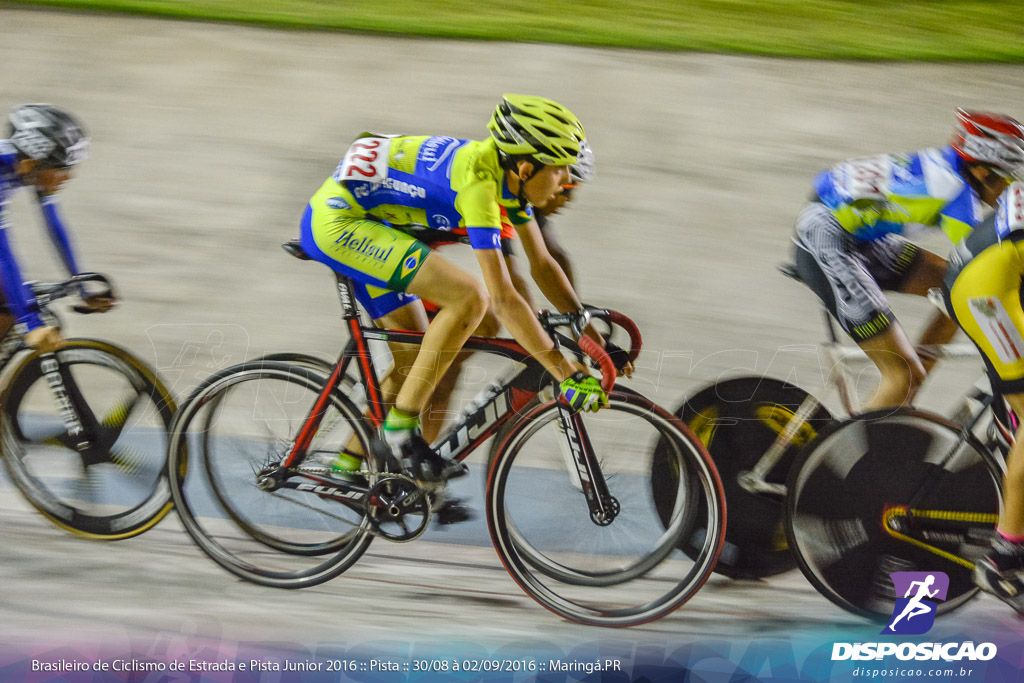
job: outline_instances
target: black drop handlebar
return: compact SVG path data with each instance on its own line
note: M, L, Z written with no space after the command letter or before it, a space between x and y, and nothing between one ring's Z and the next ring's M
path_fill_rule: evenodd
M97 283L103 288L91 295L104 298L115 298L113 287L109 279L103 275L98 273L87 272L76 275L62 282L56 283L45 283L33 282L27 283L32 291L37 304L41 308L59 299L82 294L84 285L88 283ZM86 314L97 312L80 304L72 307L75 312Z
M609 393L614 386L617 368L625 364L613 361L612 356L593 339L583 334L583 330L588 326L592 319L600 319L625 330L630 337L630 348L625 362L633 362L638 356L642 346L642 340L639 330L633 321L625 315L615 311L586 306L581 311L574 313L554 313L543 310L538 316L539 321L548 332L553 334L555 327L569 327L577 338L577 343L582 351L596 362L602 373L602 388Z

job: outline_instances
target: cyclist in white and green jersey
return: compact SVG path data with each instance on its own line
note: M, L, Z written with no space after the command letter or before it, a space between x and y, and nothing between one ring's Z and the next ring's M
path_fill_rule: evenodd
M820 298L839 322L878 367L883 380L870 406L876 408L910 404L933 361L922 360L891 311L883 290L922 295L941 284L946 265L944 258L923 250L900 236L912 224L940 227L956 243L982 221L985 206L994 206L1024 157L1024 126L1006 115L958 110L955 133L948 146L920 150L914 153L847 160L820 174L815 180L812 201L797 218L795 245L796 264L802 278ZM920 344L939 344L948 341L958 329L951 320L937 315L922 337Z

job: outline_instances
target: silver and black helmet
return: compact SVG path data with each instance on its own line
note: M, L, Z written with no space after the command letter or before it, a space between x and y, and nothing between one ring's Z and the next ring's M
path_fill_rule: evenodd
M63 110L50 104L35 103L21 105L13 109L9 116L8 137L16 149L29 158L42 162L47 165L61 168L74 166L86 158L88 151L89 139L83 126L72 116Z

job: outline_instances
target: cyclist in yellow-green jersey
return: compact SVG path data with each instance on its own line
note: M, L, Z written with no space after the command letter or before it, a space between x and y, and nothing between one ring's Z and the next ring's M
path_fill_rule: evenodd
M557 350L525 300L513 286L500 249L501 207L516 229L531 265L531 274L546 297L562 312L578 311L582 305L561 269L546 250L531 208L550 203L570 180L569 165L576 163L585 131L573 113L555 102L535 96L505 95L490 120L488 140L476 141L437 136L384 136L364 133L351 146L338 168L311 199L302 221L301 241L306 253L359 283L359 299L381 327L427 330L420 347L393 350L396 368L382 385L387 398L395 397L383 429L384 440L413 476L429 481L442 481L465 473L464 466L435 454L419 433L419 416L451 360L483 318L489 304L512 336L561 383L563 397L576 407L595 410L608 401L598 382ZM451 230L465 228L483 274L483 283L429 249L433 241L451 241ZM441 309L429 326L419 296L436 303Z

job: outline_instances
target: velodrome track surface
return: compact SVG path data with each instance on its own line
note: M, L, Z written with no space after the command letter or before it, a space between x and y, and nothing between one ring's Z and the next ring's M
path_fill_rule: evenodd
M320 266L289 260L277 244L293 236L306 199L333 169L348 142L363 130L479 136L501 92L537 92L563 101L583 118L598 158L599 177L557 222L558 234L574 255L584 300L628 312L644 331L646 346L633 387L673 408L685 394L722 375L758 372L789 378L815 392L823 383L812 344L821 334L810 293L776 275L775 264L786 258L792 223L815 171L842 157L940 144L949 133L954 105L1024 113L1024 67L851 64L284 32L215 25L0 9L0 110L22 101L52 101L67 106L89 123L95 152L66 191L65 209L85 268L113 274L125 303L110 315L70 319L71 333L115 340L156 366L179 397L214 370L267 351L299 350L331 357L344 339L329 276ZM759 584L714 578L691 603L662 621L624 632L581 627L559 620L524 596L500 566L480 519L454 544L442 532L408 546L376 542L357 567L333 582L301 592L275 591L235 581L196 550L173 517L138 539L102 545L68 537L28 510L5 480L0 480L0 642L35 650L61 642L179 648L202 643L258 641L285 648L335 643L459 641L491 651L510 644L561 647L604 641L669 647L699 639L776 639L853 630L869 640L878 633L817 595L797 571ZM32 278L59 272L24 196L12 202L13 241ZM985 597L937 624L934 635L1024 632L1004 607ZM923 403L942 410L971 377L974 366L948 371L929 388ZM924 302L896 301L912 329L928 309ZM466 249L451 258L475 267Z

